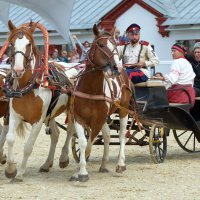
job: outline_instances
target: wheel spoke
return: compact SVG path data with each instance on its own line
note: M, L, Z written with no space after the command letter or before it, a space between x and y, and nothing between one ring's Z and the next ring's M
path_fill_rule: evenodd
M161 160L163 156L162 157L163 153L163 150L159 147L158 146L159 152L159 156Z
M190 153L200 152L200 147L198 146L200 146L193 131L187 131L187 136L185 133L185 137L178 138L178 134L176 130L173 130L174 135L175 139L180 147L185 151L186 151Z
M187 140L184 145L185 148L190 139L193 134L193 132L192 132Z
M150 154L152 159L154 163L160 163L164 162L165 156L166 156L167 144L167 140L165 132L166 132L165 128L164 127L162 128L155 127L155 125L154 124L151 128L149 135L149 144ZM164 131L162 134L161 131Z
M194 134L193 143L193 150L195 153L196 147L196 142L195 139L196 141L195 136Z
M187 132L188 131L185 131L181 133L182 134L176 135L179 137L183 135L183 134Z

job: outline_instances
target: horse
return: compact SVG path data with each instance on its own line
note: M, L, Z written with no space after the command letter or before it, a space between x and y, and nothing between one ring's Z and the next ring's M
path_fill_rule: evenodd
M106 122L107 117L117 110L120 106L125 109L119 109L120 125L120 134L119 132L120 147L117 165L116 172L122 172L126 170L124 149L125 149L126 138L125 136L128 117L128 109L130 100L132 93L130 87L130 83L127 75L123 68L118 56L116 44L113 38L114 33L114 29L110 32L100 32L95 24L93 30L93 31L95 38L88 53L88 60L85 69L80 76L74 90L74 123L78 138L78 142L80 150L80 154L79 171L72 175L69 181L77 181L84 182L89 180L89 176L86 167L86 157L90 154L92 145L96 137L101 129L104 139L104 151L101 165L99 171L102 172L108 172L106 165L108 160L108 156L110 136L110 130ZM85 134L85 130L87 130L89 137L88 142L86 141ZM117 70L121 71L119 75Z
M8 133L8 109L9 105L8 104L8 100L5 96L3 92L2 87L4 83L7 72L6 70L1 69L0 72L0 118L4 117L3 118L3 126L1 126L0 131L0 162L1 164L5 164L6 160L6 156L3 153L3 147L5 142L7 131Z
M11 45L11 71L10 76L7 76L7 81L4 89L10 97L9 107L10 111L9 120L9 129L6 138L8 149L6 164L5 174L7 178L11 178L15 181L23 181L23 174L25 173L27 161L30 155L43 123L44 122L52 128L51 141L51 145L49 155L45 163L40 169L40 171L48 171L52 164L56 145L59 133L54 118L64 112L66 112L67 105L69 97L67 94L63 94L57 89L58 96L54 90L54 96L50 87L43 87L38 83L34 77L41 70L37 66L37 50L34 41L33 33L34 33L36 27L36 23L31 23L28 25L23 25L16 27L9 19L8 25L10 32L8 39L8 41ZM16 133L19 135L24 133L24 121L31 125L31 129L30 134L24 147L23 159L19 170L16 169L16 165L14 159L13 147ZM63 147L60 162L66 164L68 162L66 154L67 149ZM60 71L64 63L54 63L49 63L52 67ZM74 128L69 124L68 128L71 132ZM67 146L68 146L70 139L66 139ZM10 77L12 80L12 88L9 80ZM72 71L70 69L70 73L73 74Z

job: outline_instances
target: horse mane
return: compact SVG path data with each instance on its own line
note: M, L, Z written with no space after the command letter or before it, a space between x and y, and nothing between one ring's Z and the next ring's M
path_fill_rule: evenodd
M20 33L22 32L29 40L32 45L32 49L34 54L36 57L40 55L40 53L38 49L35 44L33 36L33 33L32 33L27 25L23 25L21 26L16 28L9 33L8 40L10 42L12 42L12 40L17 38L19 34Z

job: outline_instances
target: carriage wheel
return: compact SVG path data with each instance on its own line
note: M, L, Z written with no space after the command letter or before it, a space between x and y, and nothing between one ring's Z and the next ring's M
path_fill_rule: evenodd
M72 136L71 148L72 146L72 153L74 158L77 163L81 162L80 161L80 149L78 143L78 137L76 133ZM86 135L85 135L86 137L87 141L88 140L88 136ZM87 162L89 158L89 155L86 159ZM85 130L85 134L86 134L87 133Z
M154 124L151 128L149 138L149 145L150 155L153 162L157 164L158 163L163 163L166 156L167 150L167 144L166 131L168 131L169 130L162 127L156 127Z
M191 153L200 152L200 147L199 143L196 138L193 131L179 131L173 130L173 132L175 139L180 147L185 151Z

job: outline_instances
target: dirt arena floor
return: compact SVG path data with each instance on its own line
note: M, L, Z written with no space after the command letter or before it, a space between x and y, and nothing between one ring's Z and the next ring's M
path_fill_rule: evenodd
M98 172L102 156L103 146L94 146L87 167L90 179L87 183L73 182L68 182L69 178L75 171L78 167L70 151L70 165L65 169L60 169L58 165L61 149L66 136L65 132L61 130L60 137L55 156L54 166L49 173L39 173L38 170L45 160L47 156L50 140L49 136L45 135L44 126L37 140L27 166L27 170L24 176L24 182L20 183L12 183L5 177L4 172L5 166L0 166L0 200L16 200L20 199L31 200L66 200L70 199L91 200L97 199L102 200L118 199L143 200L196 200L200 199L200 153L189 154L181 149L176 142L171 133L168 139L168 150L167 157L164 163L160 164L153 164L150 158L148 146L141 147L137 146L126 146L126 158L127 170L122 174L115 173L116 160L119 146L110 146L110 152L109 173L103 174ZM21 162L23 146L27 137L23 139L17 137L15 147L16 161L18 165ZM65 120L62 115L58 120L61 124ZM7 147L5 147L5 152L7 151Z

